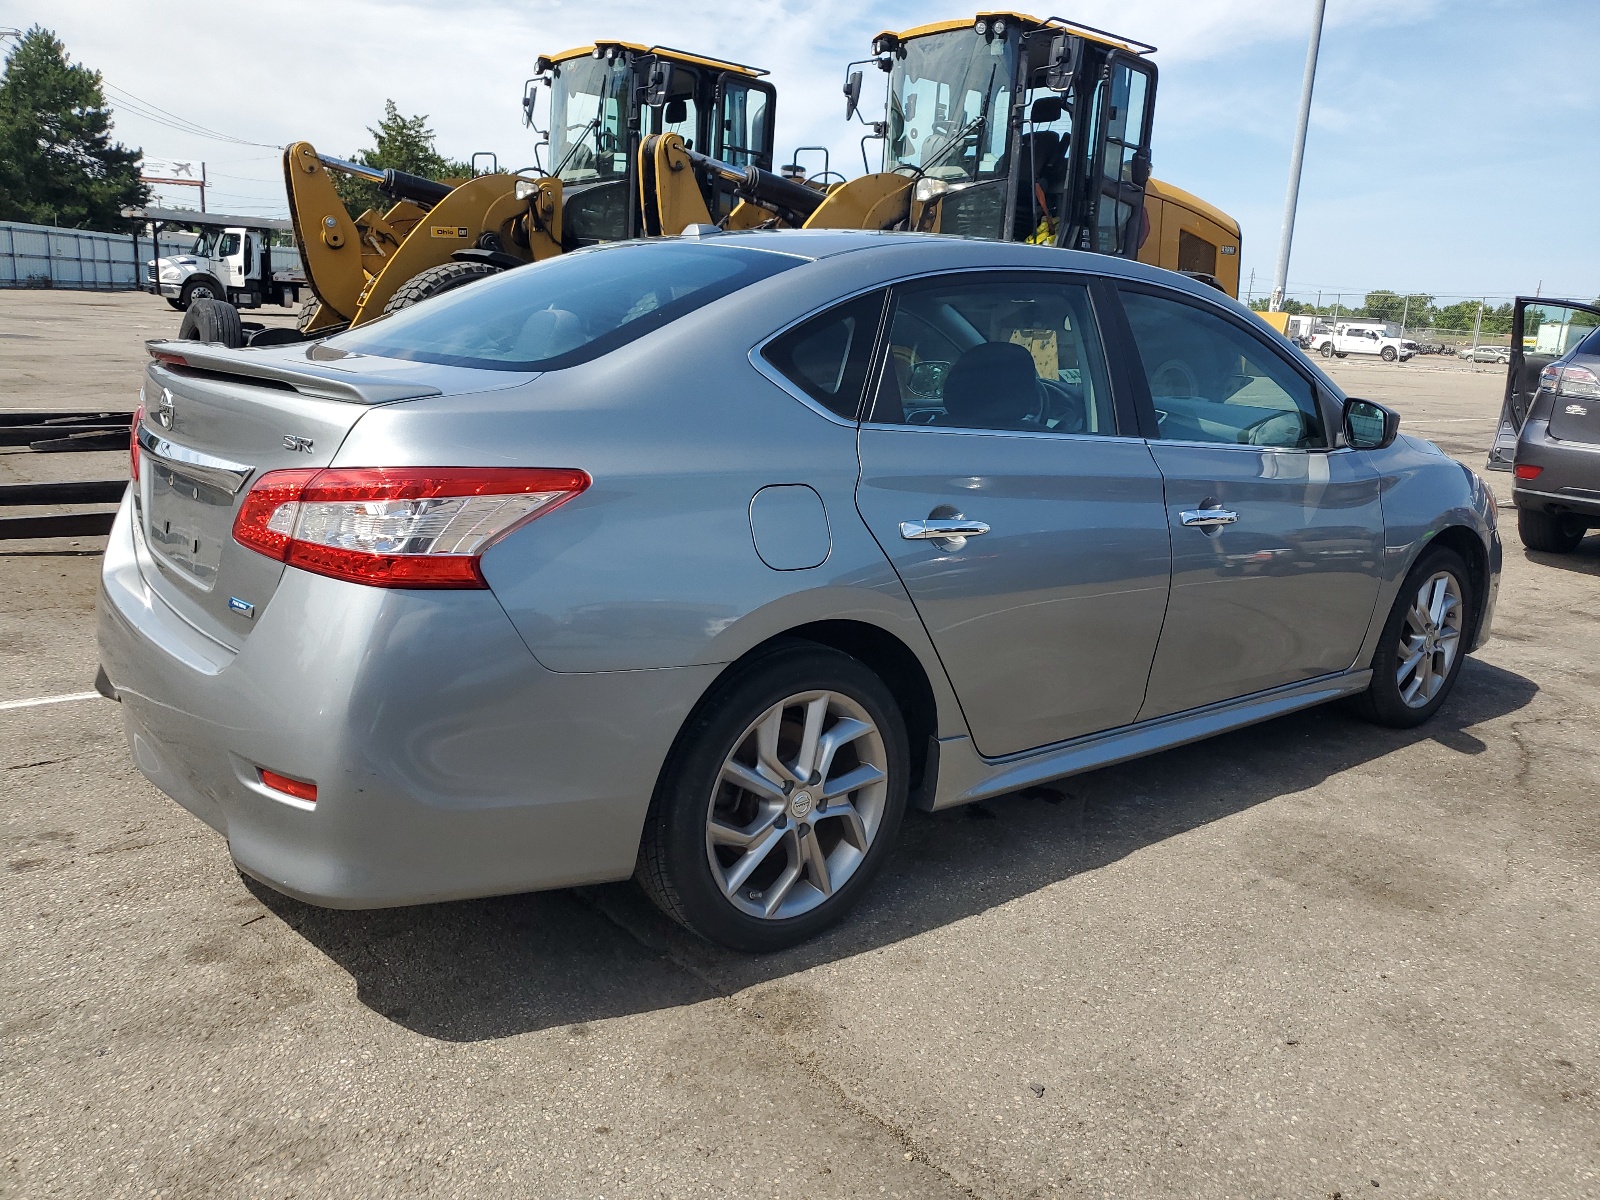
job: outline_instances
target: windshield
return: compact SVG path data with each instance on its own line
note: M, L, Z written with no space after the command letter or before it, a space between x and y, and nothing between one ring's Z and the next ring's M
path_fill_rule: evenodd
M918 37L904 44L904 57L896 59L891 79L886 169L914 166L930 177L952 181L986 179L1003 174L1016 53L1016 34L980 36L971 28Z
M808 260L772 252L673 241L631 243L572 253L510 271L455 290L330 339L324 345L346 352L492 370L543 371L565 368L596 358L722 297Z
M624 178L628 167L625 131L632 71L627 57L608 60L589 57L574 59L555 65L553 72L550 137L552 172L567 184Z

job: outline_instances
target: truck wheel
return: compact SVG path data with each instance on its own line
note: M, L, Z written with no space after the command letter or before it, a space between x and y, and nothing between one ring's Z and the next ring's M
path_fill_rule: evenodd
M1321 353L1324 358L1332 358L1334 351L1331 343L1324 343L1321 348Z
M1344 359L1348 357L1348 352L1335 352L1339 359Z
M202 299L224 300L220 286L207 277L197 276L186 281L181 290L176 307L185 312L194 301Z
M305 302L300 306L297 317L296 330L303 333L315 318L320 306L320 301L314 298Z
M1518 508L1518 533L1527 549L1549 553L1567 554L1576 550L1587 532L1586 523L1581 519L1566 515L1552 514L1532 509Z
M219 344L229 348L239 348L245 343L245 337L238 312L230 303L212 298L197 298L189 305L178 334L179 340L194 340L211 344Z
M1396 350L1392 347L1384 347L1381 352L1381 358L1387 362L1394 362L1398 356Z
M383 308L385 314L397 311L475 281L501 273L503 269L487 263L470 261L462 262L451 261L429 268L419 273L397 290Z
M170 307L178 311L183 311L185 306L178 298L167 297L166 300Z

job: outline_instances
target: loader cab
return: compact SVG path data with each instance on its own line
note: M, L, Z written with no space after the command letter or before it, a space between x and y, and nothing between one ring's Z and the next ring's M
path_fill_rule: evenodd
M970 236L1061 245L1133 258L1144 230L1141 218L1148 167L1157 68L1145 57L1154 47L1054 18L1045 21L1015 13L981 13L974 19L879 34L872 45L879 66L889 74L883 170L917 173L922 228Z
M735 165L771 168L776 94L759 69L663 48L621 43L599 43L540 60L537 68L549 87L549 173L562 181L563 243L567 249L638 236L636 151L641 137L664 132L678 133L690 147ZM732 191L702 179L709 207L718 219L732 207Z

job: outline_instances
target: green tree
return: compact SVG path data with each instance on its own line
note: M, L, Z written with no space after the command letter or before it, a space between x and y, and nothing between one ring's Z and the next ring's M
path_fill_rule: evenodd
M436 149L434 131L428 127L426 114L403 118L394 101L385 100L385 112L377 127L367 128L374 140L373 148L354 152L351 160L371 167L393 169L436 180L465 179L473 174L469 164L448 159ZM370 207L383 211L393 203L371 183L335 172L333 176L335 187L352 215L358 215Z
M77 228L117 229L124 225L121 207L146 203L151 189L139 180L142 152L111 140L111 113L106 104L100 72L69 62L64 46L51 32L35 24L6 57L0 85L0 219Z

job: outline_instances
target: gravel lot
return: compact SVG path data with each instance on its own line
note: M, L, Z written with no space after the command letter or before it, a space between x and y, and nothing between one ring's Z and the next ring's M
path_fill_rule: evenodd
M128 761L116 706L98 699L0 712L0 1129L0 1194L24 1196L552 1196L1591 1197L1600 1193L1600 751L1594 605L1600 535L1566 560L1525 553L1507 511L1507 558L1495 634L1434 724L1409 734L1372 728L1326 708L1065 782L1062 791L911 819L886 873L857 917L814 944L771 958L739 958L688 940L626 885L371 913L314 910L239 877L220 838L145 783ZM131 408L146 339L176 330L177 315L150 296L0 292L0 405ZM0 546L0 703L90 688L97 543ZM1499 401L1503 369L1427 359L1401 364L1333 362L1348 390L1383 401L1470 466L1482 465ZM0 452L0 480L105 476L124 469L117 455L45 458Z

